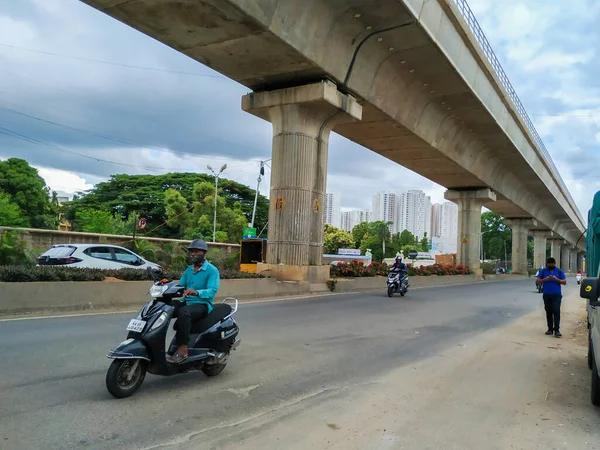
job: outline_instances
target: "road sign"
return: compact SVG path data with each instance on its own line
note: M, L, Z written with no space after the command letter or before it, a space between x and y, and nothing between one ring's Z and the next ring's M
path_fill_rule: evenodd
M140 218L138 221L138 229L142 230L146 228L147 224L147 220L144 218Z
M418 256L418 251L414 250L410 250L408 254L409 259L413 259L413 260L417 258Z
M256 228L246 227L244 229L243 235L244 239L252 238L256 238Z

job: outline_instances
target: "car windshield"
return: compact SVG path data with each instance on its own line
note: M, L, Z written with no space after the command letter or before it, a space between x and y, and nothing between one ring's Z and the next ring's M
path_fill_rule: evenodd
M69 257L75 250L77 248L73 246L58 246L56 247L52 247L40 256L40 258L49 259L57 259Z

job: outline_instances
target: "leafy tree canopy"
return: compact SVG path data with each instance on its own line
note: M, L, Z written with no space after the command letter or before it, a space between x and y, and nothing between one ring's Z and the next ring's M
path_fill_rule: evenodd
M50 197L50 190L35 168L31 167L26 160L16 158L0 161L0 193L5 194L0 204L0 225L9 225L8 221L18 226L55 229L57 225L56 205L52 204ZM14 206L18 207L19 214L15 215L17 211ZM54 193L53 199L57 198Z

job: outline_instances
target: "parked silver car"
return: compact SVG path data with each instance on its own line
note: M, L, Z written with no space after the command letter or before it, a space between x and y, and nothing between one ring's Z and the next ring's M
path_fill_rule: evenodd
M58 244L51 247L38 258L38 266L56 266L82 268L103 269L124 269L124 268L145 270L149 267L160 269L160 266L145 259L131 251L125 248L113 245L101 244Z

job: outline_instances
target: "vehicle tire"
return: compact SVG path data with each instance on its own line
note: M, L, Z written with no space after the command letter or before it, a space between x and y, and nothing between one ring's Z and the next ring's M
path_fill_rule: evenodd
M140 360L135 372L130 381L126 378L128 374L129 370L136 361L132 359L116 359L111 364L107 372L106 379L106 386L111 395L117 398L125 398L130 396L137 391L143 382L146 374L147 364L146 360Z
M221 364L207 365L205 366L201 369L204 374L209 377L213 377L218 375L225 369L226 365L226 362L225 364Z
M600 406L600 379L597 368L596 364L594 362L592 371L591 390L591 403L595 406Z
M393 286L389 286L387 291L388 297L393 297L394 291L394 290Z
M593 360L594 356L593 347L591 339L591 334L592 333L588 332L588 365L589 369L593 369Z
M402 292L400 293L402 298L403 297L405 296L405 292Z

